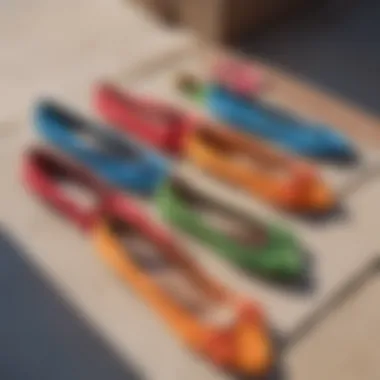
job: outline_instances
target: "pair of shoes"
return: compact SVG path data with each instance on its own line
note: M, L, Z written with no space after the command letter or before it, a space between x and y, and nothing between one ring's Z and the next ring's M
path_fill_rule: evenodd
M189 180L182 178L172 178L171 180L163 184L156 194L156 203L162 217L171 224L191 235L220 254L224 258L246 271L253 272L273 280L294 280L299 278L303 275L305 268L303 254L299 243L289 231L274 224L268 224L244 214L220 202L210 193L192 185Z
M337 201L333 192L322 179L315 167L305 162L274 149L256 140L250 139L225 128L216 129L213 125L208 126L203 124L200 128L194 129L194 133L188 138L185 147L185 156L190 158L192 162L214 176L242 189L283 210L299 213L324 213L335 207Z
M252 375L265 375L272 366L273 354L270 336L265 318L259 306L226 289L209 276L193 261L173 237L160 224L155 222L131 199L109 188L82 168L51 151L37 147L31 149L25 153L22 170L23 180L27 188L60 213L86 232L102 257L118 274L122 280L127 283L159 314L172 330L179 340L192 350L226 370ZM91 206L69 193L70 186L89 193L86 199L93 198Z
M243 189L280 208L297 212L324 212L333 208L336 204L335 196L321 178L314 166L270 147L262 142L224 128L219 128L209 123L195 119L163 104L155 103L152 107L152 102L127 94L123 94L115 87L105 84L98 87L95 94L95 105L98 111L105 120L117 128L132 134L141 141L172 156L182 156L213 175Z
M52 101L42 101L35 109L35 123L37 131L46 141L56 148L79 162L100 177L114 186L137 193L147 195L152 194L160 183L168 174L169 169L168 164L164 159L143 147L106 127L103 128L60 104Z
M203 98L205 104L212 114L220 120L243 132L248 133L272 143L288 151L299 155L321 160L340 161L345 160L350 161L356 154L356 150L351 142L342 134L326 126L306 121L282 111L228 90L217 84L210 84L203 90L205 94Z

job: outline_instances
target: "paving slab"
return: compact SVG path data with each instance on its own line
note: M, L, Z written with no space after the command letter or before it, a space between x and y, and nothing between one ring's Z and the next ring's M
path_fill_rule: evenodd
M307 379L311 380L324 379L336 379L357 380L361 379L376 380L380 378L380 373L378 344L380 340L380 331L378 324L380 317L380 309L376 300L380 291L380 278L378 272L368 278L362 286L353 293L350 298L333 311L324 321L290 352L287 359L289 367L288 378L294 380Z

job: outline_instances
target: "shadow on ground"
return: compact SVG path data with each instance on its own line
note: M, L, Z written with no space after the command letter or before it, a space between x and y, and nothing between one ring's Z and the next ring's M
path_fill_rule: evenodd
M250 272L241 268L236 269L249 280L253 278L271 288L280 290L285 296L290 293L295 295L307 297L313 294L317 289L318 283L315 274L315 268L314 257L311 253L304 249L302 252L302 259L301 257L303 271L298 276L286 278L277 277L270 277Z
M365 268L347 281L347 283L343 286L322 305L317 309L313 315L302 323L292 332L291 332L282 346L282 351L288 351L310 333L320 322L325 320L333 311L338 309L343 304L367 282L380 274L380 256L376 256L373 260L371 260Z
M121 360L100 337L59 294L54 288L31 263L26 260L25 250L0 226L0 297L1 303L0 324L1 348L0 378L18 380L26 379L31 380L82 380L86 379L97 380L139 380L145 379L137 371L133 364Z

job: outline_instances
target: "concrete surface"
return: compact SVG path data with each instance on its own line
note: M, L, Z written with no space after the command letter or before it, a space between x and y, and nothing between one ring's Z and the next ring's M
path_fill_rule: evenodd
M29 106L32 99L47 92L63 96L76 102L81 100L87 103L88 87L94 79L138 67L144 62L184 45L187 37L181 33L173 34L164 28L160 28L145 15L136 16L136 9L126 1L86 0L69 0L64 2L57 0L36 0L32 2L18 0L0 2L0 30L1 34L0 81L3 89L1 99L2 106L0 116L10 118Z
M119 355L137 363L142 370L142 376L156 380L228 378L182 349L159 320L97 258L88 239L49 212L24 192L18 181L18 168L21 151L33 140L27 111L35 97L45 93L59 95L65 100L84 110L89 110L88 96L93 80L105 76L139 91L157 93L166 98L179 101L171 86L172 73L185 67L200 67L201 63L196 53L192 52L193 40L184 34L172 34L137 14L133 7L122 2L101 0L68 1L64 3L54 0L39 1L30 4L22 1L0 3L0 84L3 89L0 116L0 149L3 180L0 184L0 222L29 248L24 254L38 266L54 283L63 296L82 312L83 316L114 349ZM207 254L193 242L188 241L195 254L208 268L237 289L244 290L262 302L276 328L286 335L293 333L357 273L365 269L378 252L380 237L377 231L379 180L367 181L357 192L348 194L345 202L350 217L332 220L328 223L312 224L294 220L289 221L302 237L316 262L314 287L305 292L287 292L245 277L211 254ZM289 364L294 380L303 379L305 359L311 372L320 368L320 361L327 349L330 331L327 327L310 340L304 354L290 350ZM206 179L198 182L202 186L211 187L219 197L227 197L239 207L243 207L271 218L280 219L286 218L263 205L254 203L242 194L238 200L227 188ZM347 312L342 316L347 322L334 324L344 329L336 337L337 350L345 351L346 342L337 338L351 333L344 328L358 319L356 313ZM351 176L355 177L359 172L340 174L328 169L325 175L332 177L338 190L344 187ZM170 70L164 69L154 70L151 63L162 57L161 63L165 67L167 56L175 58ZM363 150L367 161L378 160L363 144ZM357 348L365 354L369 347L358 338Z
M378 273L369 278L360 288L322 323L302 342L294 348L288 357L289 369L289 379L307 379L311 380L324 379L335 379L356 380L360 379L375 380L380 378L379 354L378 345L380 341L380 331L378 324L380 317L380 309L376 299L380 291L380 279Z

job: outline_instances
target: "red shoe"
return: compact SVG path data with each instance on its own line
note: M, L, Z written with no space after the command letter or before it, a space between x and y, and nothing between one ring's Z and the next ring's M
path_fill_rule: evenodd
M110 84L101 84L95 89L94 98L95 107L104 120L119 129L130 133L138 139L150 146L170 155L177 155L182 152L184 140L190 127L183 115L173 107L155 102L151 100L119 91L116 87Z
M103 204L111 195L111 191L87 171L47 149L37 147L31 149L25 153L22 169L22 178L27 188L28 188L40 198L62 214L81 229L86 231L91 229L99 215Z

